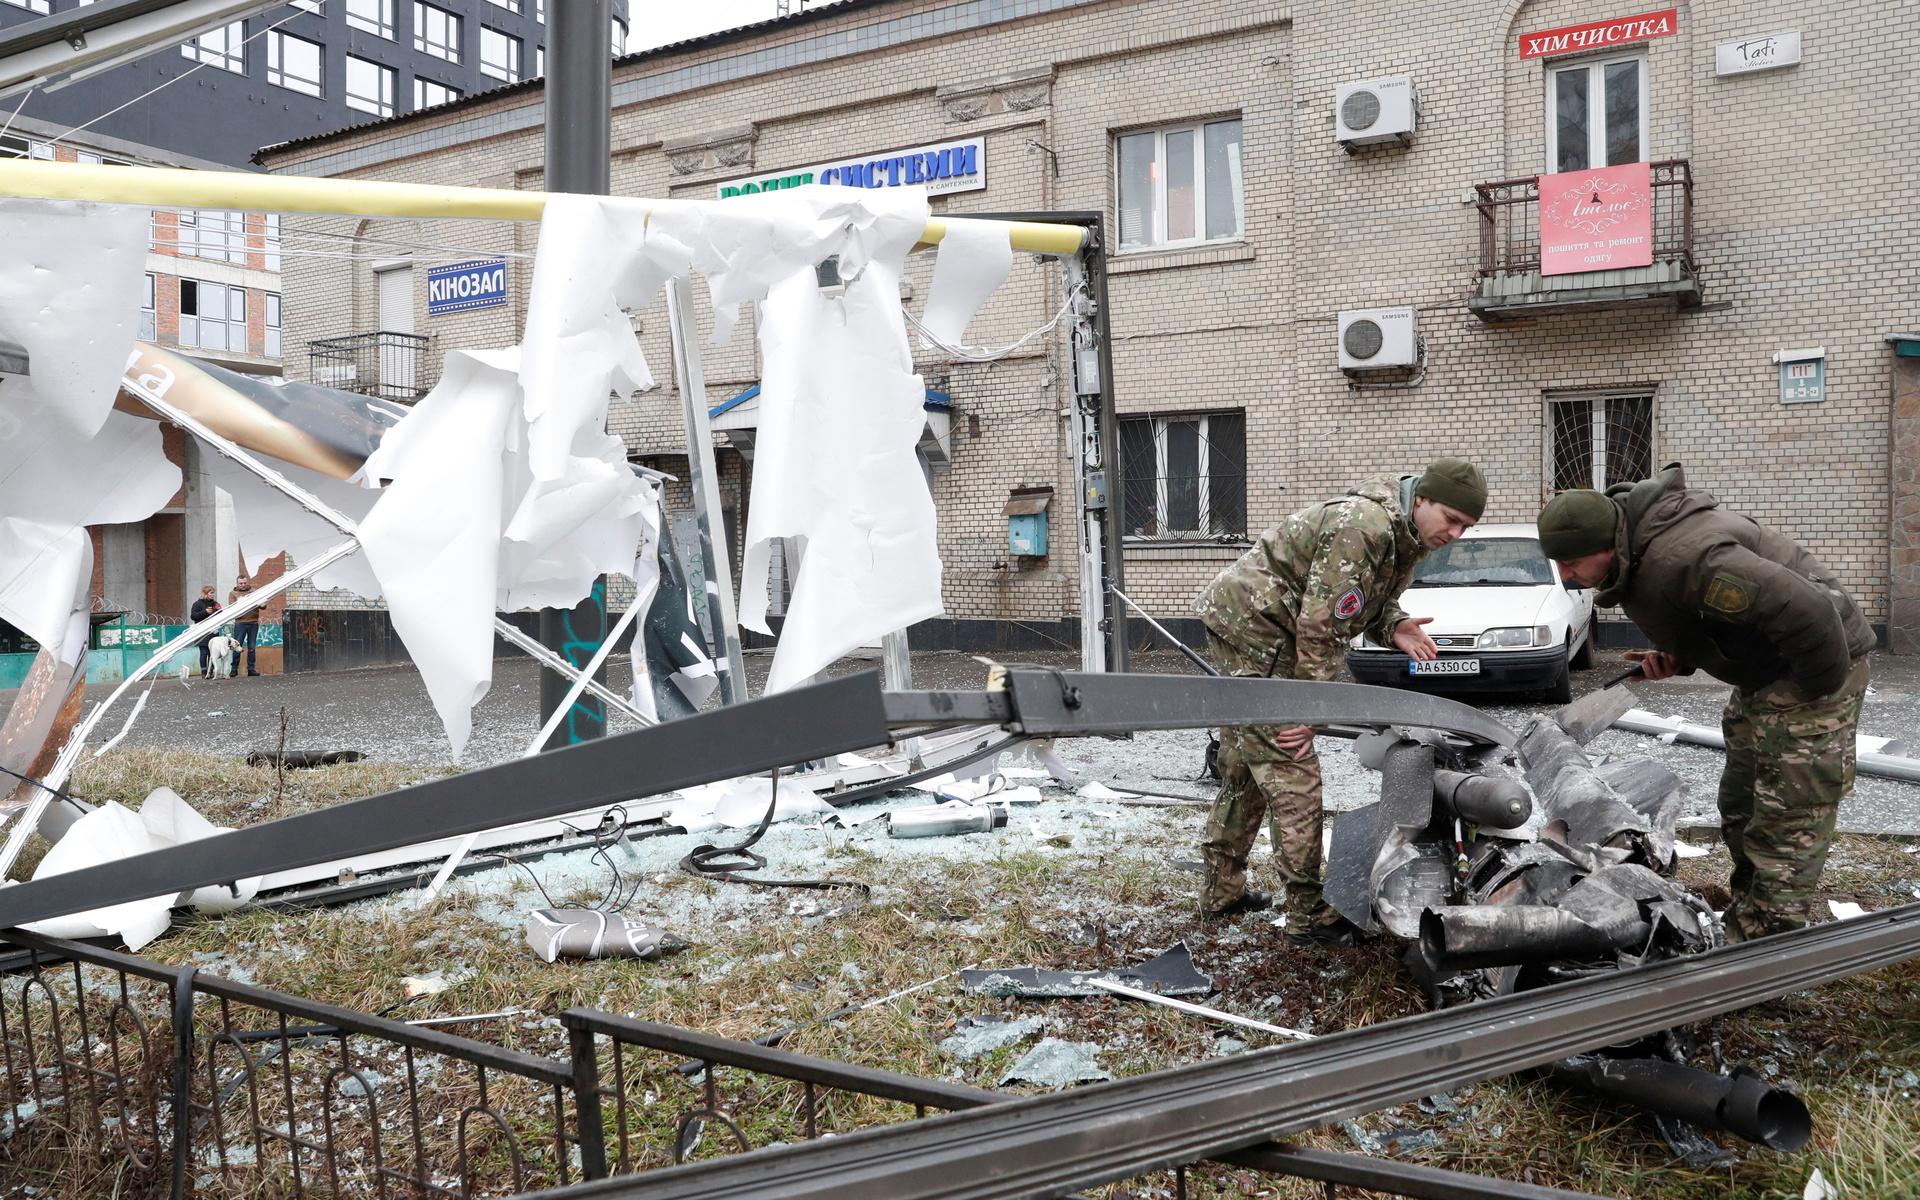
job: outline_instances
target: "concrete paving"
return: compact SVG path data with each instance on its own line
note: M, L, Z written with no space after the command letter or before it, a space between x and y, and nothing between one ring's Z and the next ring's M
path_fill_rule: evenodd
M456 765L418 676L411 668L383 668L349 672L155 684L146 710L122 745L174 748L234 756L276 744L282 707L289 713L291 748L360 749L371 759L429 766ZM1207 795L1210 789L1196 782L1206 738L1201 731L1146 733L1129 740L1081 739L1062 747L1063 756L1113 785ZM481 766L518 756L535 733L539 675L528 659L499 659L492 689L475 710L473 735L459 766ZM1920 658L1876 655L1860 732L1907 740L1909 754L1920 758ZM1600 735L1590 749L1617 756L1648 756L1667 764L1688 782L1687 819L1710 820L1722 757L1718 750L1662 743L1651 737L1615 730ZM1845 830L1920 836L1920 785L1862 776L1841 812ZM1701 676L1632 686L1640 708L1713 726L1730 689ZM1377 777L1357 765L1346 742L1321 738L1329 807L1345 808L1368 802L1377 794ZM915 686L929 688L981 687L987 667L964 654L914 654ZM1477 700L1490 714L1516 727L1545 707L1529 697L1495 697ZM1577 694L1593 690L1624 668L1615 653L1574 678ZM1176 654L1138 655L1135 670L1181 673L1193 669ZM1023 653L1006 658L1072 669L1078 659L1067 653ZM749 686L757 691L765 677L770 657L748 655ZM111 736L132 706L127 700L106 718L97 742ZM876 658L843 660L833 674L877 668ZM631 677L626 663L613 663L611 685L624 692ZM89 702L104 699L111 687L89 688ZM11 693L0 692L0 707L11 701ZM632 727L616 717L614 730Z

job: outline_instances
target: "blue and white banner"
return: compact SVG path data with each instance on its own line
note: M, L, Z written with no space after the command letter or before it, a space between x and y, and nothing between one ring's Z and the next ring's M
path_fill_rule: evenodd
M504 304L507 299L507 273L505 260L495 259L432 267L427 271L428 315L436 315L491 307Z
M978 190L987 187L984 137L974 138L867 156L858 156L822 165L722 182L717 188L718 198L772 191L815 183L871 188L925 185L930 196Z

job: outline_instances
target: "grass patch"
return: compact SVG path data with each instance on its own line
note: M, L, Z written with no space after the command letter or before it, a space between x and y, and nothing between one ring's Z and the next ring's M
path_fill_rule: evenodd
M467 1037L557 1059L568 1050L556 1014L576 1004L741 1039L796 1025L783 1048L909 1074L993 1088L1032 1041L964 1062L937 1047L963 1016L1040 1016L1047 1036L1097 1044L1100 1064L1117 1078L1193 1062L1234 1049L1224 1036L1257 1050L1280 1039L1113 997L1039 1002L975 997L950 980L824 1024L831 1012L979 964L1080 969L1138 961L1183 939L1220 989L1207 1003L1248 1017L1323 1033L1409 1015L1425 1007L1389 942L1348 950L1294 948L1264 914L1205 924L1192 915L1198 877L1172 864L1193 857L1204 812L1170 809L1153 823L1116 834L1095 819L1047 818L1065 848L1014 831L948 843L975 853L901 852L868 838L831 841L824 870L880 888L877 903L848 907L845 895L735 887L661 870L628 874L635 917L660 919L697 945L667 960L540 963L522 942L518 920L544 902L522 871L501 869L456 882L432 911L419 910L414 892L311 913L249 911L185 923L145 950L146 957L333 1004L376 1012L402 1000L401 977L440 973L451 986L395 1011L401 1019L526 1008L533 1014L456 1028ZM1849 1197L1920 1195L1920 965L1910 963L1726 1018L1720 1032L1728 1055L1796 1088L1815 1112L1816 1144L1799 1156L1748 1149L1733 1169L1700 1173L1677 1166L1643 1115L1524 1076L1473 1085L1438 1105L1404 1106L1302 1136L1307 1145L1397 1156L1514 1180L1658 1200L1798 1195L1815 1165ZM83 766L76 793L136 805L154 785L170 785L219 823L248 824L390 790L438 772L361 764L286 774L174 751L117 751ZM623 1067L628 1165L669 1162L675 1120L703 1094L669 1057L630 1051ZM20 1155L21 1135L0 1146L9 1176L61 1197L140 1194L112 1154ZM794 1084L720 1071L720 1097L754 1146L804 1136L801 1092ZM1920 862L1886 839L1844 838L1836 849L1828 879L1842 897L1886 908ZM1190 1196L1320 1196L1319 1186L1203 1164L1186 1174ZM903 1106L836 1094L816 1113L820 1130L843 1132L912 1116ZM525 1136L539 1137L550 1098L501 1082L492 1099L519 1112ZM467 1096L456 1073L441 1077L431 1113L438 1147ZM1725 853L1683 863L1689 886L1725 889ZM597 901L605 884L581 874L552 897L560 903ZM709 1121L694 1157L731 1152L729 1133ZM1130 1197L1172 1193L1166 1177L1128 1184ZM483 1160L495 1182L505 1179L497 1143ZM264 1195L279 1187L264 1168L247 1185Z

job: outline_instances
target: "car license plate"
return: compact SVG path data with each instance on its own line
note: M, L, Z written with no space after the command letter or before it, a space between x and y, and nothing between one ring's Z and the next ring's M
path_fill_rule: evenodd
M1413 676L1440 676L1479 675L1481 667L1480 660L1476 658L1440 658L1432 660L1409 660L1409 673Z

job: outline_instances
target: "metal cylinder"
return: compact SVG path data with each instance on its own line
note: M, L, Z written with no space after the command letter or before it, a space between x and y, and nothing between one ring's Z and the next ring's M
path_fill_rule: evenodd
M1730 1132L1748 1141L1784 1151L1799 1151L1811 1138L1811 1118L1803 1102L1791 1092L1772 1086L1749 1068L1741 1065L1725 1076L1658 1059L1611 1059L1587 1056L1564 1060L1553 1067L1556 1077L1612 1098L1702 1127Z
M909 838L947 836L986 832L1006 826L1008 816L1005 806L988 805L974 806L941 805L907 809L890 813L887 818L889 836L896 838Z
M1587 958L1617 949L1607 932L1560 909L1544 905L1520 904L1499 906L1445 906L1426 909L1420 919L1421 952L1430 965L1459 971L1553 960Z
M1434 772L1435 795L1444 802L1456 816L1472 823L1498 829L1509 829L1524 824L1532 814L1532 798L1519 780L1496 776L1439 769Z

